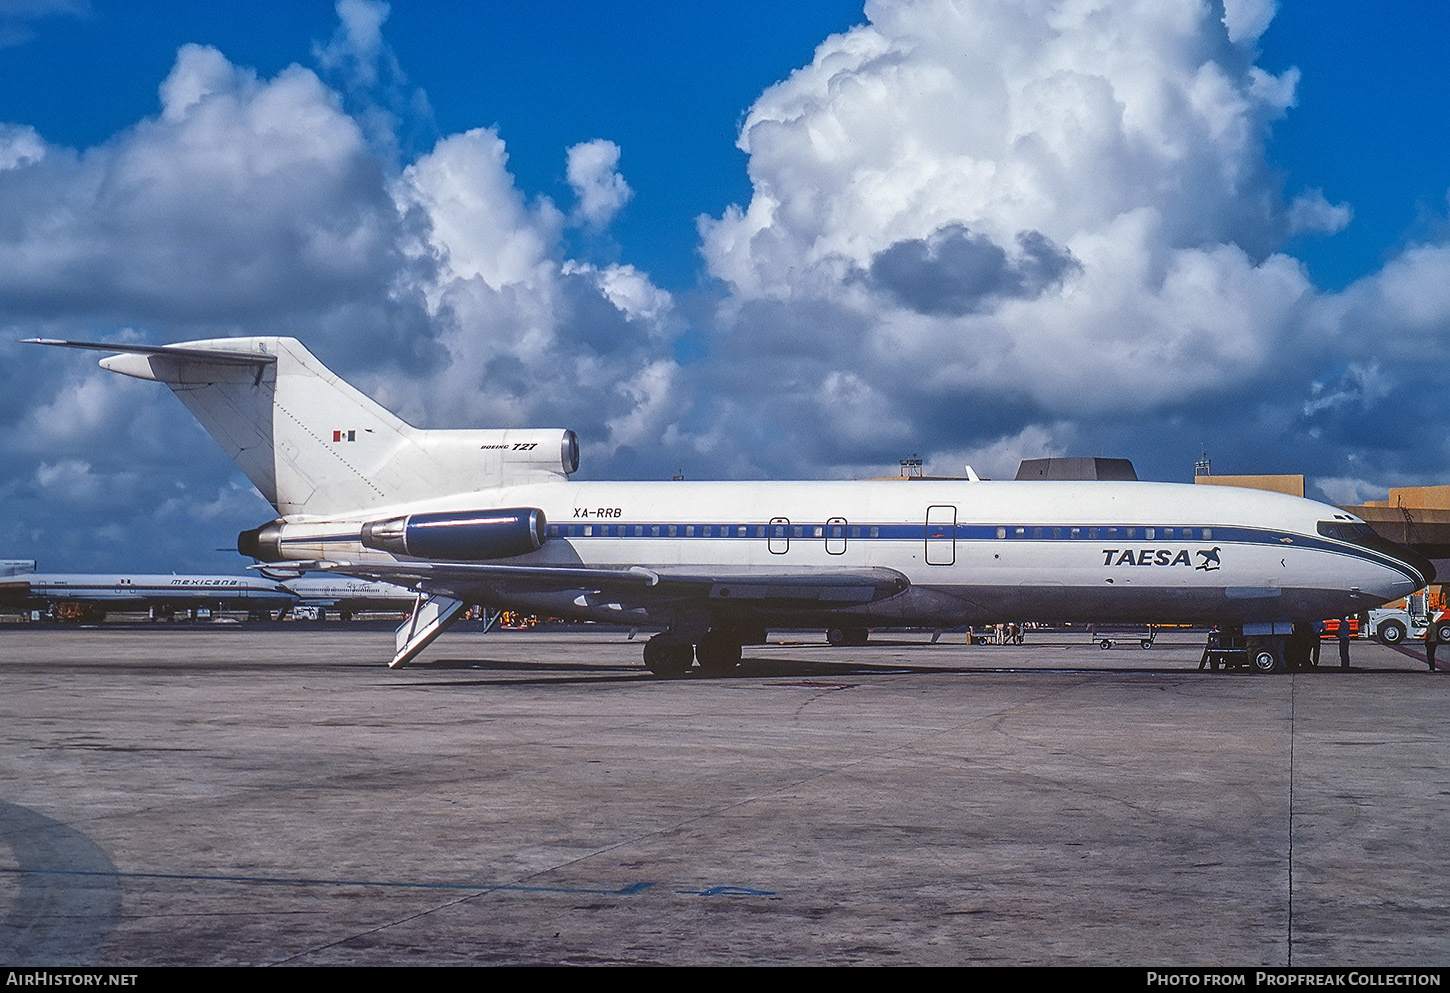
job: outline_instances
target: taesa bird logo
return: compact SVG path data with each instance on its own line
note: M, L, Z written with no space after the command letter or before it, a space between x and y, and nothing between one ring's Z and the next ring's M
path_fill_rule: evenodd
M1219 553L1221 549L1220 546L1215 546L1209 550L1199 550L1195 553L1202 557L1203 561L1196 567L1197 570L1210 571L1214 571L1220 568L1220 560Z

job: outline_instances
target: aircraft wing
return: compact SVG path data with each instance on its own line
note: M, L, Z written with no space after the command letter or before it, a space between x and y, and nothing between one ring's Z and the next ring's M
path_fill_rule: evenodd
M894 569L877 568L809 571L795 570L760 570L698 572L686 567L643 567L613 568L422 562L368 564L329 561L297 564L309 570L339 573L394 583L467 601L483 590L526 589L533 591L562 591L577 590L620 595L636 602L688 599L784 608L841 607L874 602L899 594L910 585L906 576Z

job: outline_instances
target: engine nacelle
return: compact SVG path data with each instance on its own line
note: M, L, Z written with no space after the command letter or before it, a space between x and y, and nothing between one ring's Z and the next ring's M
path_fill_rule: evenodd
M366 547L415 558L466 561L498 559L522 555L540 548L546 539L546 521L543 511L535 508L509 508L466 512L423 513L367 523L362 527L360 541Z
M284 560L280 548L282 522L274 521L253 529L241 532L238 537L237 549L240 554L264 562L278 562Z

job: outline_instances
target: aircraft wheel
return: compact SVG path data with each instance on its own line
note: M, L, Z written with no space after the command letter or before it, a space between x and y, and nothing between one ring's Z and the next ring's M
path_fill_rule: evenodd
M657 635L646 642L643 653L645 665L653 674L662 678L677 678L686 674L693 663L693 646L687 641Z
M1145 650L1152 648L1153 644L1152 640L1145 639L1140 640L1140 647Z
M1108 639L1103 639L1099 641L1099 649L1106 650L1111 649L1114 643Z
M827 630L826 635L828 643L834 646L844 645L846 642L846 630L842 628L832 628Z
M742 646L739 640L724 632L710 632L701 638L695 649L696 657L704 674L711 676L719 676L726 675L736 670L742 655Z
M1405 639L1407 633L1405 627L1398 621L1391 620L1383 623L1378 627L1377 637L1383 644L1391 646L1397 645Z

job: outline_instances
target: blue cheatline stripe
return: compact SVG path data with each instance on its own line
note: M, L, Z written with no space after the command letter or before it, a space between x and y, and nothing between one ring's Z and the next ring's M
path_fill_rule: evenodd
M1387 553L1355 544L1292 532L1225 525L1061 524L980 523L930 526L913 523L842 523L834 522L775 524L766 523L638 522L548 524L549 538L578 539L780 541L924 541L928 539L982 542L1104 543L1110 541L1164 547L1188 542L1306 548L1350 556L1399 571L1416 584L1424 580L1405 562ZM283 545L356 544L360 536L356 532L282 539ZM1149 527L1155 531L1155 538L1143 537ZM831 533L839 527L845 534ZM785 534L774 533L784 527Z

